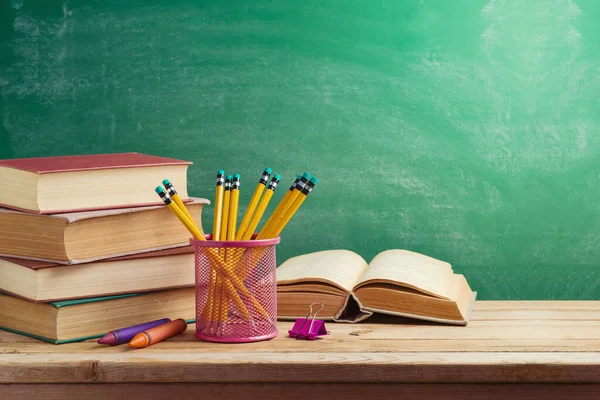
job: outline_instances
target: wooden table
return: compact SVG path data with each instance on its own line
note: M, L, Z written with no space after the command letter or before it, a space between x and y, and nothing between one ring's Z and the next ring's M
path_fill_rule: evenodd
M315 342L297 340L286 337L291 323L279 322L280 336L272 341L248 344L226 345L199 342L193 338L194 324L182 335L142 350L130 350L127 346L103 347L91 342L62 345L52 345L4 332L0 332L0 398L10 399L40 397L48 399L83 398L133 398L170 397L174 399L211 398L274 398L307 399L333 397L355 399L370 395L378 398L427 399L467 398L472 399L573 399L600 399L600 301L541 302L478 301L468 327L443 326L382 317L377 323L345 324L327 323L330 335Z

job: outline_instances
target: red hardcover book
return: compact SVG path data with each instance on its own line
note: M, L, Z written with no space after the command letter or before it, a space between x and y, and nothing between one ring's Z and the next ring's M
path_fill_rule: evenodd
M33 213L44 214L156 205L162 204L153 190L166 178L172 182L182 199L188 201L187 186L187 169L191 162L182 160L136 153L120 153L118 154L104 154L0 160L0 185L3 189L0 193L0 205L5 207Z

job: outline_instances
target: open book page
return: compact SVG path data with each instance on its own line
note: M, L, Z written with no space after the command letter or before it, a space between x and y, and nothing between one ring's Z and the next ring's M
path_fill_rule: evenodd
M367 266L366 261L359 255L353 252L346 250L330 250L312 253L291 258L286 261L277 268L277 285L287 284L305 281L314 281L323 280L331 283L349 292L350 292Z
M340 288L336 285L329 284L324 281L312 282L306 282L302 281L304 282L289 284L279 284L277 288L278 293L285 293L289 292L293 293L297 292L318 293L330 294L335 295L346 297L348 295L348 291Z
M473 292L465 278L463 274L454 274L452 280L453 278L453 285L454 289L453 299L456 303L462 315L466 315L472 302Z
M453 273L450 264L421 254L405 250L389 250L378 254L371 262L360 278L356 287L361 286L370 281L391 281L423 292L431 295L449 299L455 296Z

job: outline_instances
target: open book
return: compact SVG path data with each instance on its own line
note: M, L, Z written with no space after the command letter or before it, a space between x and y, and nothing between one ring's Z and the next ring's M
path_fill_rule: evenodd
M349 250L329 250L294 257L284 262L277 270L277 285L278 319L291 319L306 317L311 303L315 302L325 305L316 318L348 322L358 322L376 313L380 313L466 326L477 293L472 291L463 275L454 273L450 264L418 253L404 250L390 250L379 253L369 264L359 255Z

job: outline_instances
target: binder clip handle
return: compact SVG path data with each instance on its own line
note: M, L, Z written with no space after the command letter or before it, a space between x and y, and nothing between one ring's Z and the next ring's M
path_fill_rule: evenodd
M289 336L293 338L309 340L316 340L319 336L328 335L329 333L325 327L324 321L320 320L315 320L318 313L324 308L323 304L313 313L313 305L320 303L313 302L309 307L309 314L304 318L298 318L294 324L293 328L288 331Z

